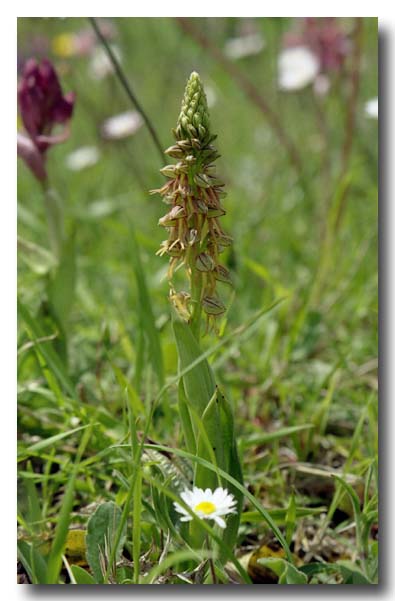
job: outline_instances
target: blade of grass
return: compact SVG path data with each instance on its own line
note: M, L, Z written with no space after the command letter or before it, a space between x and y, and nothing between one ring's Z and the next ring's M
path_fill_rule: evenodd
M50 437L46 439L33 444L19 453L18 454L18 461L25 460L30 454L34 454L48 447L53 445L60 440L69 436L75 433L85 429L91 426L91 424L87 424L58 434ZM92 425L98 425L97 423Z
M82 436L73 468L70 479L67 484L62 504L55 531L55 536L52 545L48 561L47 580L47 584L57 584L62 563L62 556L67 537L71 517L71 513L74 502L74 495L75 483L78 472L80 461L92 433L93 424L89 429L85 430Z
M140 560L141 538L141 515L142 505L141 501L142 495L142 481L141 468L139 465L137 468L136 483L134 488L133 503L133 553L134 583L139 585Z
M265 433L251 436L247 438L241 438L239 445L242 450L249 447L257 445L257 446L265 444L279 439L284 438L298 432L310 429L315 428L314 424L303 424L299 425L293 426L288 427L272 432Z
M148 573L144 578L143 584L153 584L155 580L159 575L163 573L169 568L178 563L190 560L196 559L196 551L176 551L154 566ZM209 558L215 558L215 554L213 552L206 550L200 550L199 552L200 560L202 561Z
M63 366L59 357L49 345L44 344L40 341L45 335L36 319L32 317L29 311L22 301L18 300L17 307L22 316L29 335L35 343L35 350L41 354L50 370L55 376L59 383L70 396L75 401L75 389Z

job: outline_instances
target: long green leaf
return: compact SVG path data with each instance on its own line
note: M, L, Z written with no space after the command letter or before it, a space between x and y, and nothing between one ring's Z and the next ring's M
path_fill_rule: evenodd
M65 242L63 246L59 264L53 275L48 282L47 290L50 303L54 311L57 318L62 325L62 329L66 334L68 321L74 298L75 291L76 271L75 240L74 232Z
M164 382L164 366L161 345L159 335L156 327L154 314L143 267L141 260L139 247L132 224L129 222L130 238L130 257L137 286L139 303L138 307L142 331L147 338L148 346L148 360L152 367L157 379L159 386L163 386Z
M47 584L47 566L44 557L35 549L34 545L25 541L18 541L17 548L18 557L25 569L29 577L30 581L34 584Z
M50 446L52 446L59 441L75 433L87 428L92 424L87 424L58 434L50 437L46 439L40 441L22 450L18 455L18 461L25 460L29 455L34 454Z
M57 584L62 562L62 556L67 537L74 500L74 492L76 476L76 471L74 470L69 481L68 482L62 504L55 532L55 537L51 547L51 550L48 562L48 584Z
M79 585L82 584L96 584L94 579L91 575L91 574L81 567L76 565L72 565L71 568L70 568L76 582L75 583Z
M202 416L207 406L215 391L215 381L213 373L206 359L204 359L189 371L184 374L183 378L185 393L188 400L196 409L199 415ZM181 372L198 360L202 354L190 327L185 321L173 316L173 328L179 357Z
M309 429L316 427L312 424L302 424L300 425L292 426L283 428L272 432L266 432L261 434L253 435L247 438L242 438L240 442L240 448L247 448L251 446L260 445L266 444L275 440L289 436L297 432L303 431Z

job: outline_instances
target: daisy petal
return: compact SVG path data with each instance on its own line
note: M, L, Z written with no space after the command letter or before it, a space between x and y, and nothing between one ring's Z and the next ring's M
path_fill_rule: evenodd
M214 518L214 520L218 525L220 527L223 529L226 527L226 523L225 522L220 516L216 515Z

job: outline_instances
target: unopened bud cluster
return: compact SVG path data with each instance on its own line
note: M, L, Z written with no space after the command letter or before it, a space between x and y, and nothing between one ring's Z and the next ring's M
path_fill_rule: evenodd
M219 254L232 243L232 239L221 228L219 218L226 213L221 205L221 198L225 196L223 189L224 184L216 178L214 162L219 156L212 143L216 136L211 135L206 96L199 75L193 72L188 80L177 125L173 132L177 142L164 152L179 161L175 164L164 167L160 172L169 179L162 188L151 192L161 194L165 203L169 205L169 212L159 220L159 224L168 230L168 239L163 241L157 254L170 256L168 277L171 289L170 296L179 313L186 319L190 319L193 309L193 303L200 303L208 318L220 315L227 309L215 290L218 281L231 284L230 273L219 261ZM177 291L174 282L175 271L180 265L184 265L189 281L189 291ZM198 299L191 291L198 289Z

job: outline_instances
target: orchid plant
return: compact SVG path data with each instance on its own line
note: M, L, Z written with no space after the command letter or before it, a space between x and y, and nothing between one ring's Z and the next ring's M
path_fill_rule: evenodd
M170 298L173 308L173 327L178 350L180 371L188 370L179 382L179 410L187 449L198 457L209 461L242 483L242 476L235 438L231 406L217 386L213 372L207 360L199 360L202 353L200 342L202 318L206 318L207 328L217 329L216 321L227 309L217 289L220 284L231 285L230 272L220 261L221 252L232 243L231 237L225 233L219 219L226 213L221 202L225 196L224 185L217 177L214 164L219 155L213 144L216 136L211 133L206 95L199 75L193 71L187 83L177 124L173 132L176 142L165 152L178 162L160 170L167 179L165 185L153 192L161 195L170 209L158 223L168 231L168 238L162 244L157 254L169 256L168 278L170 289ZM226 528L223 537L225 544L232 549L235 545L242 503L241 492L231 486L224 491L221 477L198 463L194 475L194 489L183 493L184 499L202 517L216 519L216 523ZM204 534L199 524L191 520L188 540L195 546L201 546ZM180 267L187 277L182 289L176 280ZM226 524L221 516L224 509L231 514ZM199 362L192 370L187 367L195 361Z
M48 228L49 243L52 253L48 269L40 269L40 273L48 274L46 290L50 312L62 340L66 341L67 319L72 301L75 275L74 244L73 235L66 236L61 198L50 184L47 167L47 155L51 147L67 140L70 134L70 125L75 103L75 94L71 92L63 94L58 76L51 62L45 58L39 63L33 57L25 63L18 88L18 100L21 120L25 130L17 133L17 152L40 184L42 189ZM18 239L21 254L30 253L32 248L37 248L41 257L46 251L28 241ZM65 350L62 342L60 346ZM60 127L60 131L54 129Z

